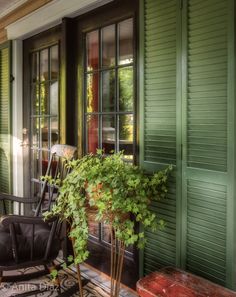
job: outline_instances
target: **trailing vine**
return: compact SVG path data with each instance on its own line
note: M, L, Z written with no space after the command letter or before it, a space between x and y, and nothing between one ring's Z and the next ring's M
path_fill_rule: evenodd
M75 255L74 259L75 265L84 262L88 257L87 242L89 233L88 228L87 214L89 208L97 209L96 220L112 226L117 239L122 242L126 246L137 244L138 248L142 248L146 241L145 232L136 232L135 223L141 223L145 229L149 228L153 231L164 227L165 222L152 211L149 206L152 200L159 200L165 197L167 192L167 184L168 176L172 168L169 166L165 170L149 175L138 167L123 161L124 157L122 152L114 154L104 157L103 152L99 149L96 155L91 154L87 155L80 159L71 161L69 165L71 167L71 171L64 180L60 188L60 193L57 199L57 204L53 207L52 211L45 214L46 218L51 216L58 215L61 220L66 220L70 225L70 231L69 236L73 239Z

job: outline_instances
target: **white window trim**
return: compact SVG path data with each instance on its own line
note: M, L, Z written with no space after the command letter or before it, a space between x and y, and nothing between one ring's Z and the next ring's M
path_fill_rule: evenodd
M53 1L43 6L35 11L31 13L11 24L6 27L8 39L24 39L34 35L61 23L63 17L74 17L96 8L114 0L53 0Z

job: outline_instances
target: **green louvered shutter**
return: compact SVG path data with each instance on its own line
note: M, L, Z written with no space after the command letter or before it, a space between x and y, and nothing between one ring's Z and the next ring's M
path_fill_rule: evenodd
M176 0L144 0L144 11L144 68L143 97L141 109L142 114L141 125L141 163L144 168L151 171L160 169L168 164L176 164ZM170 265L175 265L176 253L176 227L175 178L173 175L170 185L168 197L162 202L158 202L152 203L151 209L166 221L167 225L165 231L158 231L157 233L147 232L148 242L145 248L143 256L144 268L144 275L163 266Z
M227 201L229 197L229 185L230 179L227 169L227 153L229 140L227 137L228 133L227 129L228 121L227 115L228 111L227 82L228 54L227 25L228 1L216 0L189 0L187 10L188 33L187 40L187 89L186 112L186 136L184 145L185 151L183 173L183 191L186 208L186 240L183 244L183 249L186 248L186 269L223 285L226 285L227 224Z
M0 45L0 192L11 193L11 123L10 125L11 117L11 101L10 78L10 43L6 43L8 44Z

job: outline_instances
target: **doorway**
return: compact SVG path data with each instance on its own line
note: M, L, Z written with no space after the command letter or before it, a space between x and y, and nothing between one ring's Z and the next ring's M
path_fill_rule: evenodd
M100 8L93 12L77 19L78 60L78 85L80 86L78 94L78 101L79 141L78 146L82 154L95 153L97 149L102 149L106 155L116 152L123 151L125 162L136 163L137 157L137 119L136 96L137 84L136 86L137 76L136 72L137 66L137 43L136 34L137 30L136 26L137 22L137 1L117 1ZM102 223L97 223L92 215L89 221L89 244L90 256L87 262L94 267L108 274L110 273L110 234L108 226ZM138 255L135 247L126 249L124 271L122 282L129 286L134 288L138 277Z
M59 92L60 70L60 27L58 27L32 37L24 41L24 127L23 131L24 143L23 147L24 149L24 188L25 196L30 197L37 197L41 193L42 185L41 176L45 175L48 164L50 148L60 141L59 120Z

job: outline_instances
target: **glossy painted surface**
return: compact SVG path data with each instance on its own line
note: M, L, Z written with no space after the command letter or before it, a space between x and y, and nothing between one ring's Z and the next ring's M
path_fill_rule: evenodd
M162 269L158 272L154 272L138 281L137 284L137 291L140 297L145 297L205 297L235 297L236 293L206 280L200 277L198 277L192 274L175 268L168 267Z

